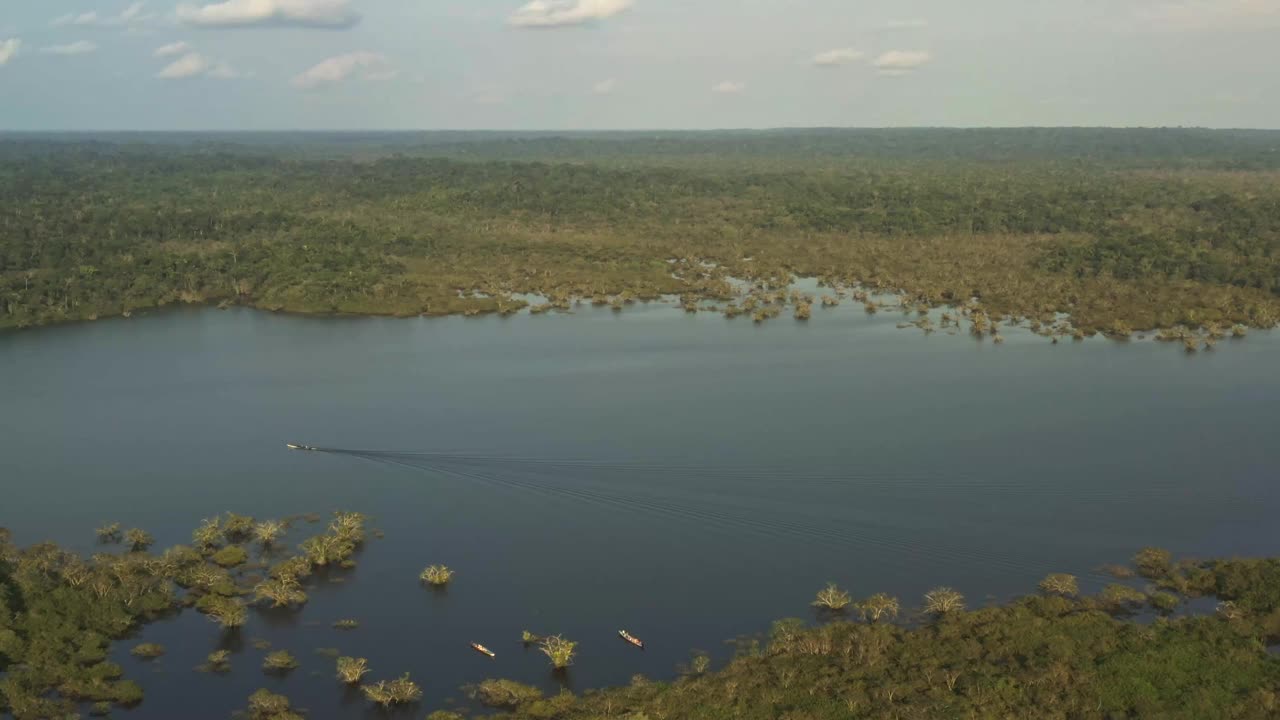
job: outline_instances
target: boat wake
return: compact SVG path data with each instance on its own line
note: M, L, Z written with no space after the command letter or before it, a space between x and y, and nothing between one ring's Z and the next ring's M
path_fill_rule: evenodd
M932 507L954 529L963 530L966 503L985 513L992 497L1021 493L1081 500L1081 489L1039 487L960 474L945 478L880 471L854 473L797 471L799 465L745 466L649 463L486 455L473 453L411 452L314 447L314 451L342 455L448 479L487 485L493 489L694 525L703 530L734 536L749 534L775 541L846 552L862 552L902 567L943 562L1027 574L1051 572L1059 568L975 543L954 542L952 533L922 532L918 523L896 523L877 510L886 505L917 509L912 518L930 517Z

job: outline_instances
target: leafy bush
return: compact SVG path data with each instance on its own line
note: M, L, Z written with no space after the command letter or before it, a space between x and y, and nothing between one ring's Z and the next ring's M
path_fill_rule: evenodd
M244 563L248 560L248 554L242 547L235 545L229 545L219 550L210 557L211 561L220 566L228 568L238 566Z
M369 672L368 663L365 658L339 657L336 662L338 679L347 684L358 684L364 676Z
M299 664L295 657L289 652L285 650L278 650L269 653L264 657L263 666L264 671L275 673L287 673L297 668Z
M443 565L431 565L422 571L420 575L420 580L430 585L437 586L443 586L448 584L454 575L454 571Z

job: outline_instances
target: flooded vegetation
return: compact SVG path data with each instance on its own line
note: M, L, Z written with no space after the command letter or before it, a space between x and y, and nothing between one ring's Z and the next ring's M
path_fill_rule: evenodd
M0 710L24 720L74 712L162 720L200 709L210 716L452 718L498 713L517 718L692 718L1013 716L1265 717L1276 685L1276 592L1274 464L1275 334L1263 331L1191 357L1150 340L1049 342L1035 330L958 307L937 309L817 283L744 291L757 309L813 302L809 323L784 315L762 324L652 305L576 307L574 318L322 319L209 309L5 335L0 344L9 409L0 448L15 476L30 479L5 499L0 618ZM283 442L308 442L331 451L291 452ZM422 574L449 573L440 591Z
M992 130L960 132L946 130L785 132L733 137L697 133L672 141L688 158L643 135L440 146L426 133L350 160L335 142L281 136L282 148L219 143L215 152L198 134L181 143L4 140L0 155L0 329L120 316L175 304L235 305L318 314L459 315L572 312L583 303L623 312L638 302L669 301L694 314L715 305L726 315L748 314L763 324L789 307L796 320L809 320L814 298L788 298L784 289L798 276L821 280L825 308L848 296L874 314L885 309L865 293L900 296L904 307L962 307L978 333L1005 319L1037 323L1053 338L1184 328L1186 348L1204 349L1234 330L1280 323L1280 193L1273 133L1191 130ZM966 150L930 157L943 142ZM755 299L744 305L743 281Z
M821 591L813 605L837 613L814 625L793 618L775 622L767 638L741 643L735 658L722 670L710 672L710 658L698 653L678 681L658 684L637 676L630 685L581 695L565 690L549 698L539 688L504 679L487 679L465 690L470 698L511 718L592 718L626 713L677 718L777 717L801 701L812 717L984 714L1070 716L1094 712L1143 717L1261 717L1277 709L1280 660L1265 649L1280 642L1280 559L1192 560L1148 547L1134 555L1131 573L1147 582L1145 591L1128 584L1108 584L1095 595L1080 593L1076 576L1055 572L1040 582L1040 593L970 611L961 593L944 586L927 591L905 623L898 624L899 600L879 592L860 604L833 584ZM154 555L141 551L84 558L46 543L19 549L6 535L0 538L0 662L0 708L20 720L64 715L90 704L97 715L145 703L144 691L108 658L111 644L143 626L198 604L205 592L195 578L206 560L182 545ZM337 679L380 708L419 705L426 693L408 674L371 682L366 658L337 657ZM250 696L246 714L254 719L303 717L286 696L260 688ZM579 643L558 635L539 638L525 631L558 674L566 674L579 654ZM260 667L269 676L283 677L300 667L300 661L286 649L267 651ZM230 673L232 652L219 649L196 671L219 674ZM155 661L167 654L159 643L140 643L129 650L134 657ZM1217 600L1216 612L1178 613L1179 608L1198 597ZM854 607L859 621L839 612Z

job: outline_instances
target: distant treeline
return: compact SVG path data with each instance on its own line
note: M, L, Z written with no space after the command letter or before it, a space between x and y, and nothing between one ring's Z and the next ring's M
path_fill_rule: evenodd
M34 148L43 143L79 143L127 148L134 152L209 152L319 158L372 158L397 155L462 159L601 162L619 160L677 162L723 162L737 160L797 162L862 159L999 162L1030 161L1081 161L1120 166L1199 166L1223 169L1280 169L1280 130L1213 130L1201 128L1026 128L890 128L868 129L834 128L692 131L540 131L236 132L0 133L0 142Z
M719 298L726 275L780 283L796 273L903 292L926 305L979 299L992 314L1034 318L1066 313L1085 331L1234 323L1268 326L1277 320L1280 278L1280 132L1257 131L1054 129L942 130L921 129L495 136L465 134L132 136L0 139L0 328L93 318L176 302L232 302L297 311L407 314L496 311L520 306L509 294L534 291L551 297L679 294ZM672 259L714 263L708 272L670 272Z

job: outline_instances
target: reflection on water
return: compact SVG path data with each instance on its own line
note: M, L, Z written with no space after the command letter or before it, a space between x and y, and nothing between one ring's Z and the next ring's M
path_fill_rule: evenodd
M0 519L24 544L48 539L93 552L93 528L112 520L151 531L161 545L186 542L201 518L228 511L278 517L343 509L367 512L386 539L370 539L353 569L314 579L300 614L254 611L245 630L229 637L194 611L158 623L119 647L118 660L148 691L137 718L180 718L194 706L211 717L227 717L259 686L284 693L319 717L374 717L362 699L335 679L333 651L369 659L373 681L410 673L426 690L426 701L404 718L464 698L458 687L496 675L576 691L641 675L667 679L700 647L724 663L730 638L763 630L779 616L812 617L811 598L829 580L861 596L888 590L910 605L930 586L953 585L974 599L1030 591L1047 572L1075 572L1088 590L1105 582L1094 570L1151 543L1201 555L1277 553L1272 523L1280 504L1270 482L1280 454L1272 436L1280 416L1277 337L1264 332L1195 356L1149 341L1051 344L1029 333L1007 330L1004 346L893 328L902 316L843 304L800 324L785 317L763 325L642 304L620 313L585 307L568 316L422 320L297 318L245 311L191 310L0 336L0 457L4 458L5 500ZM580 656L567 676L556 677L540 653L519 643L522 630L579 640ZM303 665L286 678L265 676L257 639L293 653ZM141 640L167 645L157 675L126 653ZM433 563L458 571L445 593L423 588L417 575ZM217 648L233 652L227 675L193 672ZM347 450L317 453L286 451L285 441ZM621 627L646 640L644 653L617 639ZM493 661L469 649L477 641L498 653ZM361 622L352 632L331 627L345 617ZM323 526L299 524L298 539Z

